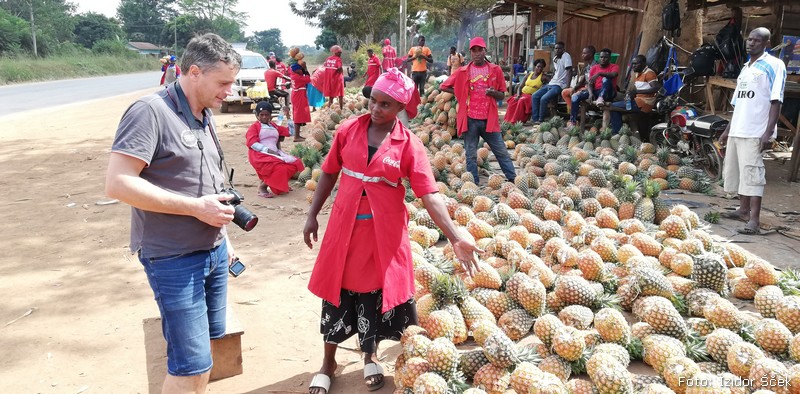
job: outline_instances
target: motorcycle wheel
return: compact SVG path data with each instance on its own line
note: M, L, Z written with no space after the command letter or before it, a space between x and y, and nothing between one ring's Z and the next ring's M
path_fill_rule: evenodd
M722 158L720 153L710 140L702 143L702 152L703 156L702 163L703 169L713 182L720 181L722 170Z
M657 147L670 147L670 145L665 134L668 132L668 129L657 130L653 129L655 130L651 130L649 137L650 142Z

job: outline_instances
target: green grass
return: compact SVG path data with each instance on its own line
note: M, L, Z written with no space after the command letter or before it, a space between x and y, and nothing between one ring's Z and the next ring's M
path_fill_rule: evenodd
M0 85L15 83L96 76L146 71L160 71L161 64L157 58L141 56L85 55L82 56L56 56L44 58L28 58L24 57L10 58L0 58Z

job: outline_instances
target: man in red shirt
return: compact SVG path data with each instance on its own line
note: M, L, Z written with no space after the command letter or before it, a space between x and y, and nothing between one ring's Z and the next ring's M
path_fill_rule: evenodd
M463 134L467 164L467 170L472 174L476 185L479 180L477 165L477 150L480 137L488 143L508 181L513 182L516 176L515 170L503 140L500 127L497 103L505 97L506 85L503 73L500 67L486 62L486 45L483 37L475 37L470 42L471 63L459 68L439 87L441 91L455 94L458 103L464 103L459 106L457 112L457 129L459 136Z
M611 103L616 95L617 78L620 70L618 65L610 63L611 53L611 49L605 48L600 51L599 58L599 63L592 66L589 72L589 77L586 83L587 89L573 94L572 99L570 123L575 124L580 107L580 103L585 100L594 101L596 105L601 106L607 101Z
M289 94L287 91L280 89L276 82L280 78L288 80L291 78L276 69L276 62L271 59L268 63L270 67L264 74L265 81L267 85L270 96L275 96L283 98L285 111L288 113L290 106Z
M364 87L362 90L362 94L368 99L371 95L372 87L375 83L382 72L381 65L380 61L372 49L367 49L368 58L367 67L365 75L366 80L365 81Z

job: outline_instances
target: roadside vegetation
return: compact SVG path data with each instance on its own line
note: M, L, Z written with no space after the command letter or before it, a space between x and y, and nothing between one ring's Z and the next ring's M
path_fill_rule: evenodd
M25 82L119 74L146 71L159 71L161 65L157 58L134 55L106 54L90 54L88 55L66 55L43 58L20 57L14 58L0 58L0 85Z

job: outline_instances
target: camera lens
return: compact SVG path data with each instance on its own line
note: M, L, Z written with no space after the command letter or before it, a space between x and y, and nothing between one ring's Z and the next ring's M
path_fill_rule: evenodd
M253 213L246 208L241 205L237 205L235 209L233 222L241 228L246 231L251 231L256 225L258 221L258 217Z

